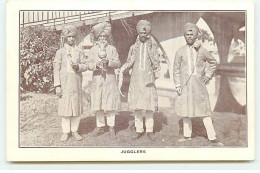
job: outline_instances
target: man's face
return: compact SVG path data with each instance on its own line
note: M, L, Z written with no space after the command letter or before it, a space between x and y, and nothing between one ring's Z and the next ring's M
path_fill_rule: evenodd
M191 31L190 31L186 32L186 34L184 36L188 45L193 45L193 44L197 38L197 34L195 34Z
M67 44L71 46L73 46L75 42L75 36L73 35L69 35L68 37L67 35L66 42Z
M99 37L98 36L98 41L107 41L107 35L105 33L101 33Z
M140 31L139 34L139 38L141 42L145 42L147 39L147 33L144 31Z

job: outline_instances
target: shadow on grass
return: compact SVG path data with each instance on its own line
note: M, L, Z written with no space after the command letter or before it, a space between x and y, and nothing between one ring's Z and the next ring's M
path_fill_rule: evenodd
M166 115L165 117L163 113L164 112L156 112L154 115L154 132L157 133L155 132L160 132L162 130L162 126L165 125L167 125L168 124L167 119Z
M125 112L119 116L117 116L117 118L116 122L119 123L116 125L118 125L116 129L119 131L129 128L129 129L133 131L137 130L135 128L134 116L131 115L131 112ZM162 126L168 124L167 121L167 117L162 114L164 113L160 112L156 112L154 115L154 133L159 132L162 130ZM143 120L143 124L144 130L146 129L145 124L145 117Z
M96 120L94 116L89 116L91 117L87 117L83 119L81 119L78 131L79 131L80 134L87 134L91 132L95 129L96 125Z
M134 117L131 112L125 111L126 112L121 112L119 116L116 117L116 132L121 131L129 128L130 130L135 131L135 126ZM168 124L166 115L165 117L162 112L156 112L154 115L154 132L160 132L162 130L162 126ZM143 125L144 129L146 129L145 124L145 117L143 120Z
M116 114L115 126L115 129L116 133L123 130L130 128L134 125L134 116L132 116L132 112L128 111L124 111L120 112L117 116Z
M116 115L115 120L115 129L116 133L120 131L124 130L131 126L133 121L134 121L134 117L132 115L131 117L131 112L127 111L123 111ZM87 117L83 119L81 119L79 127L79 130L78 130L80 134L87 134L92 132L96 127L96 120L95 116L90 116L92 117ZM106 130L108 130L107 128ZM106 121L106 118L105 119Z
M206 130L204 125L203 120L202 118L193 118L191 119L192 123L192 138L199 136L206 138L207 138L207 135ZM179 134L182 135L183 135L183 118L181 118L178 123L179 125Z
M128 111L121 111L123 112L118 113L115 118L115 132L117 133L124 130L128 129L135 131L134 118L134 116L132 116L132 112ZM94 116L90 116L92 117L87 117L83 119L81 119L79 127L79 133L82 134L87 134L92 132L96 127L96 120ZM158 112L154 114L154 131L155 133L161 131L163 125L167 125L167 117L162 114L164 113L160 112ZM144 129L145 127L145 118L144 120Z

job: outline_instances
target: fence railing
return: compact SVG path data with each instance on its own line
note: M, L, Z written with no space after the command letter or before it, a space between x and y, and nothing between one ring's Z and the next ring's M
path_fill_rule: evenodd
M56 26L73 23L83 21L87 24L93 24L104 21L113 20L134 16L146 14L153 12L151 11L20 11L20 27L32 26L42 24L45 26Z

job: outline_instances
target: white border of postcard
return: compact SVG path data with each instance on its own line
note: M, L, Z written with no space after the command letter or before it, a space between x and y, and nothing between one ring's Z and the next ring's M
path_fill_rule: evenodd
M6 49L6 111L7 141L6 145L7 149L7 161L178 161L188 161L239 160L254 160L255 156L255 117L254 58L254 2L251 0L198 0L169 1L171 0L160 1L156 0L152 1L146 1L128 0L126 1L112 0L101 1L97 0L46 0L7 0L6 25ZM144 153L134 153L121 154L122 148L19 148L18 139L18 128L19 130L18 119L19 111L18 107L19 99L18 95L19 77L19 10L192 10L246 10L247 12L247 44L247 72L248 130L248 147L244 148L141 148L139 149L147 151ZM123 150L134 150L131 147L130 147ZM133 148L137 151L139 148Z

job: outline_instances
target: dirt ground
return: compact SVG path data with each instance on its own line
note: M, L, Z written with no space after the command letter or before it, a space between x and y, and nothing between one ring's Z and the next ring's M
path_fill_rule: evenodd
M134 119L131 112L127 111L118 112L116 117L115 128L117 136L117 139L111 139L108 133L106 133L98 137L92 137L96 124L95 117L88 114L88 104L85 100L86 107L82 116L79 128L79 133L83 136L83 141L76 141L72 136L67 142L60 142L59 139L62 134L61 123L61 119L57 114L58 98L52 94L26 93L21 94L20 111L20 147L66 147L70 146L91 147L117 147L121 146L124 147L128 146L145 147L195 147L199 146L214 147L218 147L208 142L205 128L201 119L197 118L192 119L193 125L193 140L181 143L177 141L181 136L182 132L182 122L180 117L176 116L173 109L159 109L159 111L154 114L154 129L156 140L152 142L145 135L137 140L132 140L131 136L135 133L133 129ZM248 116L230 113L220 113L214 112L212 117L218 140L225 144L225 147L231 147L235 146L240 147L247 147L247 117ZM123 103L124 108L127 103Z

